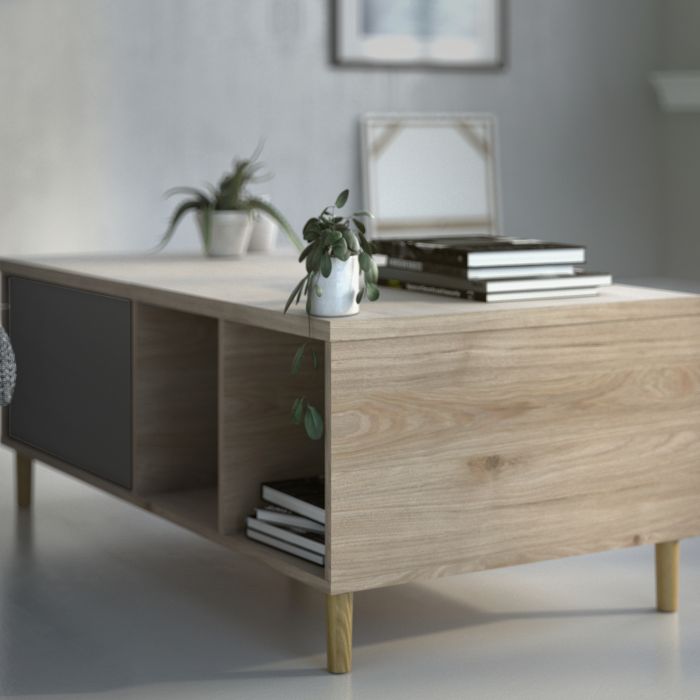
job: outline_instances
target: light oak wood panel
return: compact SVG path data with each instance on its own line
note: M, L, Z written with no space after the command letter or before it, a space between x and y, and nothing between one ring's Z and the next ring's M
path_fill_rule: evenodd
M302 308L295 308L284 316L282 309L290 291L303 273L303 268L292 254L271 255L249 255L239 260L217 260L194 256L159 255L64 258L25 258L0 260L0 269L5 274L15 274L83 289L126 297L131 300L303 336L307 335L325 341L341 341L511 328L528 328L686 315L700 312L700 295L620 285L602 289L600 297L487 304L384 288L379 302L363 304L361 315L349 318L308 320Z
M134 308L133 408L134 430L134 490L141 494L216 486L217 476L217 374L218 330L217 322L209 318L137 303Z
M219 414L220 450L219 457L220 531L224 534L242 531L246 517L260 502L260 486L263 481L324 474L324 441L311 441L302 427L291 422L291 405L297 396L304 395L324 414L324 344L312 341L307 348L306 358L298 375L291 375L292 361L297 348L305 339L294 336L223 321L220 330L220 368L221 380ZM311 349L316 350L319 366L314 370L311 360Z
M422 578L686 537L700 533L700 316L629 322L459 334L385 341L336 343L330 347L330 401L332 436L329 447L331 522L329 552L331 589L334 594Z

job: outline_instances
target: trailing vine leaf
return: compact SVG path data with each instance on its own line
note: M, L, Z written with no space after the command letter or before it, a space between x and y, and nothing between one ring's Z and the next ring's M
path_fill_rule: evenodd
M366 281L366 290L367 296L370 301L375 301L380 297L380 292L376 284L372 283L374 282Z
M292 364L292 374L296 374L299 372L304 355L305 351L308 341L298 347L295 353Z
M299 291L304 284L304 279L302 279L293 290L285 305L284 309L284 313L286 313L297 295Z
M335 208L342 208L346 203L348 199L349 195L349 190L345 188L338 196L335 203Z
M302 421L303 415L305 397L297 397L292 406L292 422L296 425L300 425Z
M362 234L366 234L366 228L363 222L362 222L357 219L353 218L353 222L357 228Z
M324 428L323 418L318 410L313 406L307 403L304 418L304 425L307 435L313 440L318 440L323 436Z
M330 276L332 269L332 264L330 255L324 253L321 258L321 273L326 279Z

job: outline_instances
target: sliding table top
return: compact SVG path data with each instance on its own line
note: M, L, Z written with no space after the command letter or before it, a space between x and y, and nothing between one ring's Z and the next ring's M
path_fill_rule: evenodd
M282 314L283 307L292 288L305 272L292 253L272 254L251 254L240 260L210 259L195 255L185 256L166 254L133 256L29 257L0 260L0 270L5 275L17 275L82 289L284 332L308 336L327 341L337 341L461 332L574 324L656 317L700 315L700 295L624 285L603 288L599 296L575 299L496 303L488 304L382 287L380 300L373 303L365 301L358 316L338 319L307 319L302 305Z

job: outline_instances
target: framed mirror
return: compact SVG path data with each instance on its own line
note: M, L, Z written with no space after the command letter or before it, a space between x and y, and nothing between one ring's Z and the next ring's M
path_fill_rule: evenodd
M496 166L496 130L494 116L457 113L440 115L369 114L362 118L362 148L365 203L375 218L370 221L370 235L376 239L404 239L500 235Z

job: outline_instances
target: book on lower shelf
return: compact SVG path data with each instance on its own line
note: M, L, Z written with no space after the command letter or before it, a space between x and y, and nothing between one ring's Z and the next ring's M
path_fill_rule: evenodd
M253 540L321 566L325 565L325 486L323 477L311 477L263 483L261 487L261 497L266 503L246 519L246 535Z

